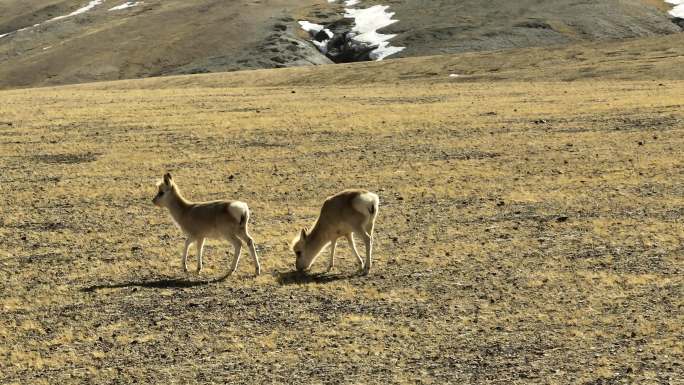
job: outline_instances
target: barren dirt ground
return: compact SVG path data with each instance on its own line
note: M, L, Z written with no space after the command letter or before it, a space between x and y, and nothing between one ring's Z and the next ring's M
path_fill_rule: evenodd
M385 383L584 383L682 384L684 352L682 279L684 187L684 81L593 80L561 83L444 83L398 82L385 85L312 87L194 88L190 85L159 89L119 89L116 82L99 86L5 91L0 98L0 383L323 383L330 384ZM165 212L151 205L156 179L169 170L188 199L234 198L249 202L253 213L251 231L257 243L265 274L253 279L251 259L244 253L237 275L225 277L230 259L226 243L210 242L206 250L204 275L182 274L180 259L183 239ZM324 197L348 187L365 187L381 195L373 270L368 277L355 276L355 261L345 244L339 244L336 271L325 275L327 252L317 259L312 276L292 274L294 258L286 245L301 227L312 224Z

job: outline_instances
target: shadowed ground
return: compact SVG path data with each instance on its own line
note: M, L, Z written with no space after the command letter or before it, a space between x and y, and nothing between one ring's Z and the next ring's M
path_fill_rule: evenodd
M91 292L104 289L113 289L137 287L142 288L156 288L160 289L167 288L186 288L200 286L224 281L229 275L224 276L216 279L208 280L191 280L171 278L163 279L154 279L143 281L137 281L118 283L94 285L82 288L81 291L86 292Z

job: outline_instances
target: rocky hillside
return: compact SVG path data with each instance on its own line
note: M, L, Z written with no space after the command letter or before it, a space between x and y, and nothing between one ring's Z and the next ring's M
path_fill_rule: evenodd
M662 1L626 0L579 1L557 0L538 1L534 0L492 0L488 1L472 0L415 0L389 2L401 21L386 28L387 33L399 34L391 41L407 49L396 56L402 57L489 50L560 44L590 40L619 39L672 33L681 31L666 12L670 7Z
M335 34L342 34L354 27L354 23L343 15L351 9L363 9L378 5L388 6L384 14L393 13L394 22L381 30L384 34L396 34L390 44L406 49L392 51L390 58L561 44L588 40L617 39L674 33L681 30L667 13L669 6L658 0L607 0L599 2L578 2L566 0L535 1L417 0L356 1L294 0L233 1L205 0L186 1L166 0L125 1L121 0L5 0L0 5L0 89L156 76L332 63L310 42L311 36L302 29L298 21L306 20L323 25L336 25Z
M4 88L155 76L170 74L236 70L246 68L272 68L286 63L290 65L315 64L327 62L309 43L288 36L288 29L296 24L293 16L299 7L313 2L293 0L239 1L195 0L191 2L170 0L166 1L147 0L135 6L116 10L109 10L127 2L108 0L83 13L59 20L45 21L57 16L69 14L86 5L84 0L64 1L34 1L34 8L15 0L0 10L0 34L10 34L0 39L0 87ZM12 32L19 28L28 28L22 31Z

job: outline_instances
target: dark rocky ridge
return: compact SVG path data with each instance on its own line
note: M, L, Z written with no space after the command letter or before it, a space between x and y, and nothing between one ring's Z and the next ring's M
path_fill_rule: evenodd
M360 42L354 40L355 34L352 30L354 24L352 19L346 18L342 18L332 23L325 25L325 29L329 30L333 35L332 39L324 29L313 35L312 39L320 44L325 44L325 56L335 63L347 63L371 60L370 53L379 46Z
M672 19L673 23L674 23L679 26L683 31L684 29L684 19L675 17L675 18Z

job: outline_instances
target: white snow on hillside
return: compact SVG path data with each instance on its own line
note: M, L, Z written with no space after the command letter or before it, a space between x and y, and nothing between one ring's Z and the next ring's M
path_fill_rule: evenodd
M100 5L107 0L92 0L86 5L66 15L58 16L48 20L42 23L34 24L33 26L29 27L22 28L15 31L10 32L0 35L0 38L18 33L28 29L37 27L43 24L60 20L72 17L81 14L85 13Z
M665 0L666 3L676 6L668 13L672 16L677 18L684 19L684 0Z
M303 30L310 33L311 34L313 34L317 33L323 29L324 29L324 26L319 24L312 23L308 21L300 21L298 22Z
M324 31L329 38L331 38L334 36L333 32L326 28L325 29L323 25L307 22L309 21L299 21L300 26L303 30L308 32L312 35L314 35L318 33L322 30Z
M378 47L370 53L370 58L374 60L381 60L388 56L399 52L405 49L405 47L393 47L389 45L389 40L397 35L391 34L381 34L376 31L399 21L393 20L394 12L388 12L389 6L376 5L369 8L362 9L360 8L347 8L344 17L355 19L353 31L358 33L354 40L367 43L374 45L378 44Z
M316 35L318 33L323 30L329 38L322 41L312 40L312 42L319 50L322 54L327 54L328 49L327 44L330 39L334 36L333 32L326 28L322 25L313 23L306 21L299 21L301 28L312 36Z
M56 17L48 20L47 22L54 21L71 17L87 12L99 5L103 3L106 0L93 0L88 3L88 4L81 8L80 8L69 14Z
M359 0L344 0L345 6L352 6L357 4L361 1ZM329 4L330 3L334 3L338 1L339 0L327 0Z
M379 46L368 55L373 60L381 60L389 56L402 51L406 47L394 47L389 45L389 40L397 35L391 34L381 34L376 31L399 21L392 19L395 13L388 12L389 6L376 5L368 8L345 8L344 18L354 18L354 25L352 29L357 35L352 38L356 41ZM302 28L313 36L324 28L324 26L306 21L298 21ZM327 47L327 40L322 42L312 41L325 55ZM346 7L351 7L358 4L361 0L346 0L344 3ZM332 38L333 33L326 29L326 33ZM333 3L338 0L328 0L329 3Z
M115 11L122 10L134 7L142 4L144 2L140 1L129 1L127 2L122 4L108 9L108 11Z

